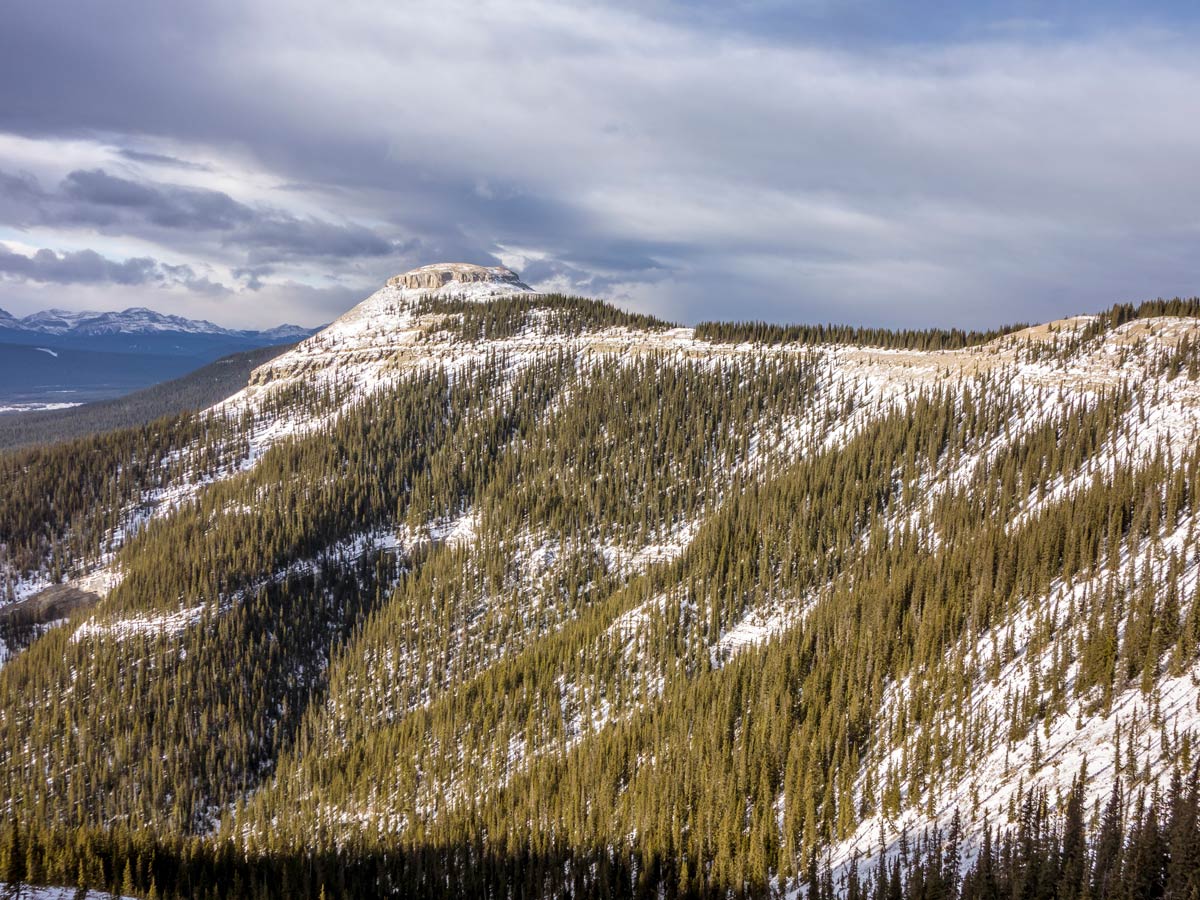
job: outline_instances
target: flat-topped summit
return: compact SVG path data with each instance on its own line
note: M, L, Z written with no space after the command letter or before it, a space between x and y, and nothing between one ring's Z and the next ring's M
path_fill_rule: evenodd
M427 323L421 317L430 311L421 306L427 301L449 300L482 303L513 296L537 297L538 293L521 281L516 273L504 266L486 266L464 263L439 263L420 267L388 279L386 284L312 337L256 370L251 384L262 384L321 368L333 371L348 361L370 367L396 351L397 347L413 343Z
M517 273L503 266L483 266L465 263L438 263L417 268L389 279L387 285L419 290L436 290L453 283L468 284L490 283L503 284L530 291L527 285L521 282Z

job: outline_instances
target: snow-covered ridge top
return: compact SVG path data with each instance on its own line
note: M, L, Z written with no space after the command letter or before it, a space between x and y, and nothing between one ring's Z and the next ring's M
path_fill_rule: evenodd
M420 302L433 298L452 299L483 303L514 295L536 297L538 293L519 280L519 276L507 268L454 263L445 263L422 267L390 278L382 287L313 336L252 372L249 387L222 404L222 408L239 408L248 403L253 406L260 387L300 379L340 383L357 382L363 393L381 385L395 353L419 341L425 321L419 313Z
M518 366L544 352L633 356L643 353L666 353L719 365L728 360L804 352L823 357L829 379L873 399L860 405L865 415L878 414L945 382L998 372L1024 389L1093 392L1132 378L1135 384L1161 375L1151 356L1167 352L1186 336L1200 341L1200 318L1158 317L1130 321L1104 334L1100 341L1065 357L1029 357L1030 347L1081 334L1096 317L1079 316L1035 326L981 345L952 350L923 350L829 343L820 345L713 344L698 338L690 327L660 331L614 328L580 334L530 330L501 339L472 342L427 331L440 315L422 309L422 301L432 298L459 299L484 303L509 296L539 296L510 273L511 277L479 281L450 280L434 288L405 288L402 275L393 279L319 333L253 371L247 387L214 408L216 412L261 412L273 393L295 384L336 387L350 404L414 372L436 366L453 370L498 352L510 356ZM265 422L253 439L254 458L282 436L307 433L327 422L330 416L313 417L299 407ZM1200 383L1188 382L1186 403L1200 409ZM413 272L445 268L489 272L485 266L429 266ZM1139 347L1136 360L1122 362L1124 349ZM1180 430L1181 442L1200 432L1189 428Z
M536 294L515 272L502 266L488 267L462 263L439 263L418 268L390 278L383 287L335 320L330 326L300 346L309 351L332 340L342 343L362 338L359 332L366 330L397 333L413 327L412 313L419 301L429 298L451 298L482 302L516 294Z

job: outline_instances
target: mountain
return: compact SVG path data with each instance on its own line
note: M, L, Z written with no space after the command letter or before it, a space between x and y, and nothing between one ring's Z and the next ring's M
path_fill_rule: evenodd
M246 335L254 334L263 339L273 342L294 342L310 336L321 329L307 328L295 325L285 324L267 330L256 332L241 332Z
M1194 876L1185 851L1200 847L1189 783L1200 733L1200 300L1157 301L1036 325L977 332L710 323L687 329L587 299L535 293L507 270L454 263L400 274L325 329L254 370L245 388L204 412L0 456L4 664L0 672L0 792L12 819L0 848L22 847L43 881L166 896L796 896L863 896L851 873L872 873L872 896L960 896L946 873L980 864L962 898L1073 890L1099 900L1146 872L1174 891Z
M14 329L42 334L61 334L72 330L79 322L99 314L89 311L79 312L57 309L50 309L31 314L19 320L14 320ZM6 313L9 319L14 318Z
M0 411L16 411L107 399L181 376L216 359L262 347L296 342L317 331L287 324L264 331L226 329L207 321L162 314L145 308L132 308L119 312L44 310L19 319L0 309Z
M289 338L306 337L318 330L287 324L264 331L226 329L206 320L194 320L179 316L163 314L144 307L133 307L118 312L72 311L53 309L36 312L19 319L0 309L0 327L37 335L68 336L91 336L120 334L133 335L161 333L218 335L249 340L280 337Z

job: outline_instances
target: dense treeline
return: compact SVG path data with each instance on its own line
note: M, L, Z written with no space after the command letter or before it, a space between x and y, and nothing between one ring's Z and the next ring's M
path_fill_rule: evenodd
M1161 316L1192 317L1200 316L1200 298L1176 298L1167 300L1162 298L1135 303L1116 304L1108 310L1101 314L1101 319L1106 321L1109 327L1116 327L1131 321Z
M781 325L763 321L751 322L706 322L696 325L695 336L700 340L728 344L753 343L772 345L795 343L812 345L825 344L847 344L911 350L954 350L982 344L1027 327L1027 322L986 330L937 329L891 329L829 324Z
M57 830L10 821L0 833L0 874L10 886L47 883L110 891L124 896L208 900L270 900L274 898L435 897L549 898L557 896L743 898L778 896L780 886L767 882L681 886L678 859L635 852L574 850L551 843L541 849L515 848L507 853L489 851L481 844L388 844L372 839L297 856L271 854L247 856L231 843L201 839L160 838L148 831L132 832L124 828ZM1102 812L1086 809L1083 774L1058 807L1043 790L1028 792L1014 824L1004 827L985 826L979 840L966 840L958 814L943 828L932 828L911 841L905 833L890 847L882 844L873 865L861 866L855 857L837 872L814 855L805 868L802 896L816 900L994 900L1007 897L1033 897L1048 900L1189 899L1200 893L1200 808L1195 770L1186 778L1177 769L1168 790L1126 797L1118 780Z
M174 415L137 427L78 439L59 444L0 454L0 561L7 562L12 571L36 571L43 567L54 581L70 569L72 562L93 560L108 547L113 531L125 523L127 507L147 493L167 486L185 476L199 480L245 455L245 440L239 436L238 421L216 416ZM0 596L7 600L13 585L0 585Z
M530 900L570 896L638 900L659 896L713 900L731 895L729 889L680 892L671 885L672 861L598 849L549 849L537 852L516 848L508 854L492 854L476 843L449 847L366 840L338 849L324 849L298 856L267 855L247 858L232 843L200 839L160 838L145 830L133 832L121 827L64 831L12 824L0 832L0 878L15 889L24 884L74 885L80 898L89 890L107 890L120 896L167 900L325 900L375 897L428 898L488 897L497 900ZM741 889L735 896L750 897L763 894L761 886L757 890Z
M427 298L416 304L417 315L442 317L428 327L429 334L448 333L465 341L498 340L515 336L524 332L535 334L553 333L575 335L583 332L615 327L652 331L670 328L671 324L650 315L629 312L602 301L575 296L555 294L531 296L507 295L484 302L451 298Z
M1016 323L993 329L975 330L951 329L894 329L828 324L781 325L767 322L706 322L696 325L695 335L698 339L725 344L753 343L771 345L794 343L813 345L824 344L843 344L924 351L953 350L984 344L1029 327L1029 323ZM1131 321L1161 316L1200 317L1200 298L1143 301L1138 304L1117 304L1099 315L1092 328L1084 333L1087 338Z

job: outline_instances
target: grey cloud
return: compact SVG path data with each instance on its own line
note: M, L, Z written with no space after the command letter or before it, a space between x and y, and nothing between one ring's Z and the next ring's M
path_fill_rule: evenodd
M47 199L28 178L0 176L0 221L50 227L80 225L141 238L267 275L239 275L258 288L308 262L359 295L395 268L447 258L492 262L506 245L535 251L525 277L615 295L685 320L727 316L973 325L1094 309L1119 299L1196 291L1199 127L1192 113L1200 82L1190 35L1125 29L1027 41L1019 31L942 44L818 45L786 29L725 29L743 10L697 18L681 6L559 4L529 0L520 16L500 4L366 2L349 11L314 2L203 3L177 9L147 0L116 0L103 6L108 40L95 41L100 6L72 0L63 5L16 4L0 33L0 77L27 88L0 108L0 130L31 136L85 137L211 159L248 158L275 178L283 193L320 217L244 205L237 194L131 181L85 165Z
M365 227L353 225L337 225L314 219L305 220L289 216L260 217L233 230L226 243L252 247L251 258L266 261L290 258L349 257L378 257L392 254L396 249L394 244Z
M232 270L232 275L244 284L246 288L252 291L259 291L265 284L264 279L273 274L275 270L273 266L262 265L260 266L253 266L237 267Z
M67 214L77 211L83 222L92 217L99 224L111 224L127 212L151 224L167 228L198 231L234 229L257 218L255 212L223 192L174 186L150 185L110 175L103 170L71 171L61 186L62 193L71 203L67 204Z
M76 171L69 174L63 184L62 188L67 197L78 202L81 206L122 207L147 209L162 205L160 192L129 180L110 176L102 170Z
M161 276L154 260L147 258L133 258L119 263L109 260L90 250L58 254L48 249L40 249L31 258L0 247L0 273L30 280L62 284L83 283L141 284Z
M25 281L55 284L170 285L184 286L191 290L207 293L222 292L224 288L205 277L199 276L190 266L164 264L147 257L138 257L115 262L89 249L60 253L43 247L30 257L13 252L0 244L0 275Z
M655 245L648 244L644 246L629 245L627 255L620 247L597 248L596 252L577 256L567 249L561 255L531 261L522 268L522 277L530 284L582 295L599 296L620 300L628 298L628 286L635 283L645 286L654 285L678 274L677 265L661 262L645 254L659 248Z
M45 200L45 195L36 179L28 173L10 173L0 170L0 217L12 224L21 225L27 224L29 220L36 218L38 206Z
M212 167L206 164L192 162L168 155L126 148L119 148L117 152L122 157L132 162L143 163L180 169L198 172L212 172Z
M229 289L221 283L212 280L206 276L197 274L191 266L184 264L173 265L165 263L159 263L159 267L164 274L167 282L181 285L193 292L211 295L221 295L229 293Z
M31 176L0 173L0 219L17 226L90 226L110 234L162 239L162 230L185 233L184 243L207 236L235 252L245 251L248 261L255 264L290 259L381 257L395 252L394 244L364 226L299 217L278 209L251 207L220 191L176 185L142 182L110 174L102 169L71 171L56 191L47 191Z

